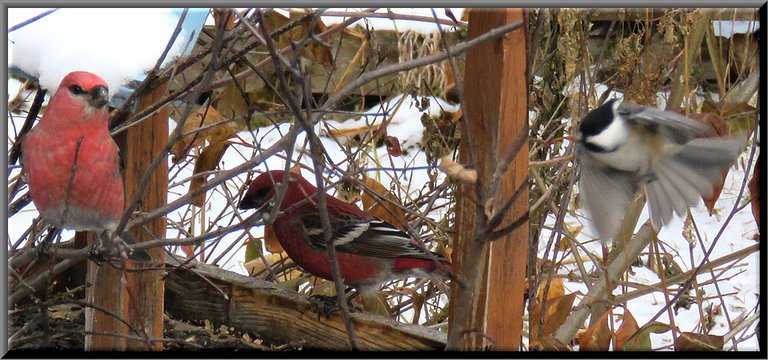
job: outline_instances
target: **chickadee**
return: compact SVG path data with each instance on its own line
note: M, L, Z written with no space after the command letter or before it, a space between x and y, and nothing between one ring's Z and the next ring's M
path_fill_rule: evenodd
M745 143L733 138L695 138L695 136L708 133L712 130L702 123L678 114L657 109L628 103L614 98L587 114L580 123L577 136L576 159L579 166L579 190L588 213L600 237L606 240L618 232L622 218L631 199L640 188L644 189L649 206L652 225L657 231L671 219L673 211L682 216L690 206L697 204L701 196L710 197L713 193L713 184L722 181L721 170L733 166Z

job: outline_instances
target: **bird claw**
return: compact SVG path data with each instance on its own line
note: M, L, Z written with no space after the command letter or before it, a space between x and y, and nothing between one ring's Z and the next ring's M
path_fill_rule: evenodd
M106 249L100 246L101 245L97 242L91 245L89 249L87 254L87 258L95 263L100 266L106 261L110 259L106 254Z

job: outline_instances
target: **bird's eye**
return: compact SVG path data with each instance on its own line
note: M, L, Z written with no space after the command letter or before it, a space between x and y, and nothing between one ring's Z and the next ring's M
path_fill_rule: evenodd
M82 95L88 93L78 85L71 85L69 88L69 90L73 93L77 95Z

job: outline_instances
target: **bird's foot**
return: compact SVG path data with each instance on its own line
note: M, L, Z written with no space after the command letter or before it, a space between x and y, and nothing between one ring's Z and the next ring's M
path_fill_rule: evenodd
M102 247L99 242L95 242L90 246L87 254L87 258L95 263L100 267L104 262L110 260L106 253L106 249Z
M59 234L59 230L57 228L51 227L46 235L39 243L37 249L39 258L50 258L49 250L53 242L56 235Z

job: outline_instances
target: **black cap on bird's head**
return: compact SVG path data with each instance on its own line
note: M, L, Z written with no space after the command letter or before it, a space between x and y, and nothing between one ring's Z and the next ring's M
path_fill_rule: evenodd
M595 109L589 112L581 121L579 127L579 131L581 135L582 142L585 137L598 134L610 125L616 116L615 111L615 103L621 101L618 99L611 99Z

